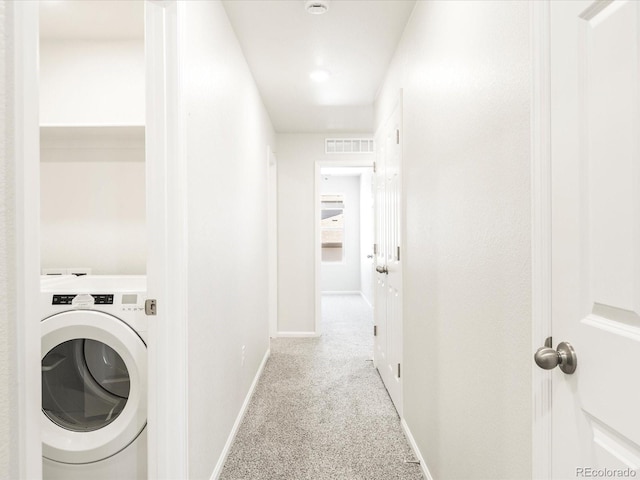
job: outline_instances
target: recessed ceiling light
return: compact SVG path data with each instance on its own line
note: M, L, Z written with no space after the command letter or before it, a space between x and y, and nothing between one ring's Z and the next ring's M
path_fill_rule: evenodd
M309 74L309 75L311 79L312 80L319 83L327 81L330 77L331 75L327 70L323 69L317 69L313 71Z
M329 9L329 0L307 0L305 3L305 7L308 13L315 15L325 14Z

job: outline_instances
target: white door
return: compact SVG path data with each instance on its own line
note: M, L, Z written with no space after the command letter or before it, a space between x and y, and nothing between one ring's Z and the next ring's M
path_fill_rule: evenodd
M376 137L375 208L375 239L376 249L375 256L376 276L374 284L374 318L376 334L374 341L374 362L386 387L399 415L402 416L402 290L401 237L401 161L402 157L401 138L401 128L402 110L400 101L392 115L380 129Z
M639 92L640 82L639 42L640 2L620 0L594 1L550 1L551 82L552 323L554 348L561 341L570 342L577 355L577 369L571 376L553 369L552 452L553 478L611 478L640 476L640 125Z

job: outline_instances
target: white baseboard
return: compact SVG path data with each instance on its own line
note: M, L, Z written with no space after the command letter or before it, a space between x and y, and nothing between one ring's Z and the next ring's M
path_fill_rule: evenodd
M246 396L243 404L238 415L225 445L212 474L209 480L217 480L221 473L227 458L236 435L238 431L252 397L257 384L262 374L267 361L270 355L270 348L265 354L252 383Z
M321 295L360 295L370 308L374 308L373 307L369 300L364 294L362 291L323 291L322 290Z
M414 438L404 418L401 418L401 425L407 439L413 451L416 458L420 463L419 464L423 474L426 480L433 480L433 478L416 443Z
M298 338L317 337L320 335L319 334L315 332L289 332L285 331L285 332L280 331L276 333L276 337L285 337Z
M362 293L359 291L348 291L344 290L346 291L321 291L321 295L359 295Z

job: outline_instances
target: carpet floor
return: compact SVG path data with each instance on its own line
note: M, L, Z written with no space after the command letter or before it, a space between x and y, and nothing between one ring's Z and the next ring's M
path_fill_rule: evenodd
M271 341L271 353L231 449L220 478L224 480L251 480L270 479L411 480L423 479L419 465L407 462L415 459L403 433L397 413L371 360L373 348L371 309L359 295L329 295L322 298L323 321L321 338L278 338Z

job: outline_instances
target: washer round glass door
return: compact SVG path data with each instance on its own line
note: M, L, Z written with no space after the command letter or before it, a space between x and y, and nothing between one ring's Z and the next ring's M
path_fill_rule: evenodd
M117 453L134 441L146 425L146 346L137 333L122 321L105 313L86 310L59 313L42 321L42 398L43 424L43 456L55 461L67 463L88 463L104 459Z
M94 431L107 425L118 417L127 403L130 387L130 380L127 368L121 356L107 344L92 339L76 338L57 345L46 354L42 360L42 410L49 419L61 427L76 432Z

